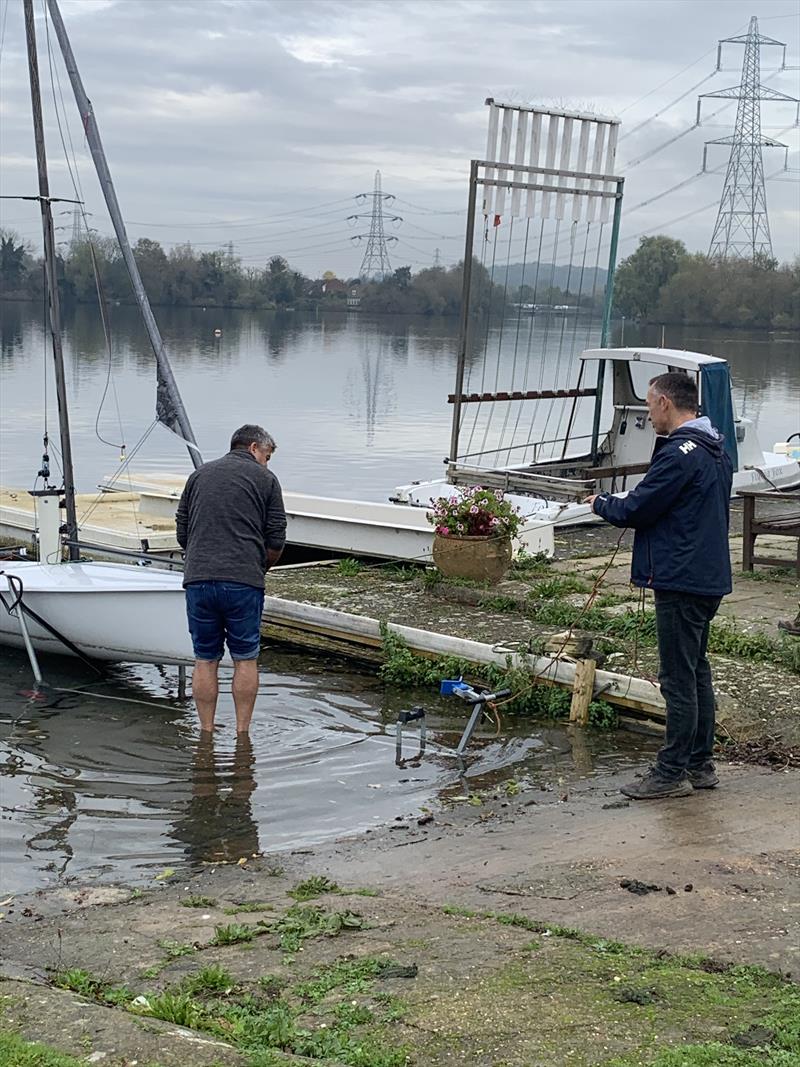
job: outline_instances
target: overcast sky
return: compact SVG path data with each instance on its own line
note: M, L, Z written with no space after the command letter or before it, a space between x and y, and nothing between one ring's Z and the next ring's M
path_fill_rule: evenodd
M484 155L487 95L501 101L554 104L620 116L623 123L617 170L627 177L620 256L630 254L642 232L666 232L706 252L724 175L704 175L650 204L639 205L700 171L703 141L729 134L735 107L639 164L639 158L694 124L697 93L737 85L743 48L725 45L722 71L692 89L715 68L717 39L745 32L750 15L759 16L761 33L789 44L787 64L800 64L800 23L797 0L237 0L62 0L61 8L86 89L94 107L132 241L147 235L168 245L187 240L205 250L231 240L246 265L257 265L278 252L311 276L330 268L343 276L357 274L364 248L350 239L369 228L367 220L348 225L347 216L367 209L352 198L371 189L376 168L382 171L384 189L397 197L390 210L405 221L388 232L400 239L390 248L393 265L428 266L439 247L442 263L455 262L462 252L469 158ZM36 184L21 1L0 0L0 141L3 194L33 194ZM767 193L775 254L789 260L800 246L800 138L792 104L763 105L764 133L790 145L789 171L768 182ZM42 0L35 0L53 196L74 197L54 117ZM63 66L55 57L88 210L98 231L111 232ZM0 200L0 223L40 245L35 205ZM797 70L770 77L767 85L790 95L800 95ZM776 71L781 49L762 49L763 78ZM783 167L782 150L764 150L767 176ZM724 168L728 149L710 148L709 167ZM59 215L60 239L69 238L71 217ZM706 101L703 112L711 114L725 102ZM708 208L681 222L670 223L706 204Z

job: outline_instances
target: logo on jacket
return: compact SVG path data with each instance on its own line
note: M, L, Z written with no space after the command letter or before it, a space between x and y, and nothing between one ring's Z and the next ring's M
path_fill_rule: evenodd
M685 455L689 453L697 447L696 443L692 441L687 441L679 446L679 450Z

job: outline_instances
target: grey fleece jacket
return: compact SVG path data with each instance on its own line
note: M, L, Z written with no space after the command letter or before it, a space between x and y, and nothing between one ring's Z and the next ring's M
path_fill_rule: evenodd
M184 587L192 582L211 581L237 582L263 589L265 572L268 566L267 549L281 550L285 543L286 519L280 484L274 474L261 464L246 450L236 449L219 459L208 463L192 473L186 483L176 514L177 540L185 552Z

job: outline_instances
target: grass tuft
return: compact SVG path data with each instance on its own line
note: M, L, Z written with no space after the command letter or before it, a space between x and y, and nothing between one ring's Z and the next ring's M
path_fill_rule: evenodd
M308 901L326 893L337 893L341 890L338 884L324 876L312 876L287 891L287 895L298 901Z
M252 941L260 931L256 930L253 926L243 924L234 923L225 925L216 926L214 936L209 943L209 945L216 946L223 946Z
M213 908L217 906L217 899L202 895L190 895L179 900L179 904L186 908Z

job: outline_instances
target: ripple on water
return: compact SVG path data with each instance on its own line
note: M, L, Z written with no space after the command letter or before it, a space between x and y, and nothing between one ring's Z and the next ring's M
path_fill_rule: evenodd
M412 769L394 765L394 726L398 709L412 701L377 687L373 678L298 656L272 656L258 698L250 738L236 739L229 683L220 696L217 732L212 740L200 738L193 710L176 698L177 673L146 667L115 668L105 683L87 682L76 663L52 659L46 665L51 686L84 687L88 692L57 695L54 706L30 704L18 692L30 685L25 658L11 652L0 670L0 703L5 717L0 726L0 891L17 892L71 878L129 880L147 877L178 863L218 862L330 840L416 811L439 792L459 793L515 775L591 773L594 759L605 769L631 758L607 737L584 743L577 754L562 728L531 731L529 723L506 719L502 738L479 740L467 781L459 778L457 767L442 749L454 743L464 723L464 708L431 700L428 757ZM416 743L411 730L409 755Z

